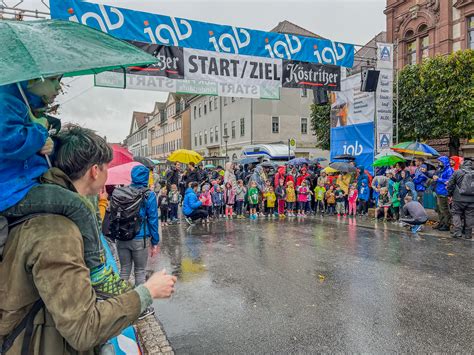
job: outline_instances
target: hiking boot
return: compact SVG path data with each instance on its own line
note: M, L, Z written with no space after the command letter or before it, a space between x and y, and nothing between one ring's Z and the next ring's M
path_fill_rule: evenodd
M114 297L125 293L133 289L132 288L129 283L121 279L118 274L115 273L111 267L104 269L104 274L100 281L92 284L98 298L101 299L106 299Z
M153 307L151 306L150 306L145 309L145 311L137 318L140 320L141 320L147 317L155 314L155 311Z
M191 226L195 225L194 224L194 222L188 217L186 216L184 217L186 222Z

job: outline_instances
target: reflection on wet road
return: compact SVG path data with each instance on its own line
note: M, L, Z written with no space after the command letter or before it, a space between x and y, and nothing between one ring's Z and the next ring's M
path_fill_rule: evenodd
M324 223L314 218L301 221L224 221L205 226L170 226L164 230L160 258L151 266L156 270L164 267L179 277L176 294L169 300L155 302L158 318L162 322L176 353L211 353L366 352L472 352L473 318L473 243L432 237L413 237L409 234L361 228L353 224Z

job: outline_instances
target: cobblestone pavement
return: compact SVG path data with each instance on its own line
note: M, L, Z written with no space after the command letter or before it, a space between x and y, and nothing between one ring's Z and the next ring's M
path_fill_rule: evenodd
M154 271L164 268L178 276L177 290L171 300L155 301L156 313L168 335L169 341L176 354L269 353L356 352L375 353L414 352L418 353L449 352L472 353L472 327L474 310L471 297L474 284L474 272L472 260L474 244L470 241L450 239L448 234L439 234L428 227L424 234L414 235L391 223L376 223L369 219L338 219L318 216L299 220L223 220L204 226L187 227L182 225L164 227L160 255L149 265Z

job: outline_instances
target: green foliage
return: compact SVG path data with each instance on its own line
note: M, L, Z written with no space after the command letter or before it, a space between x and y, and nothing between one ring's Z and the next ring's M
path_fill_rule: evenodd
M323 105L311 105L311 126L313 131L317 138L317 147L326 150L330 150L330 111L331 109L329 104Z
M399 118L400 140L431 139L449 137L451 142L459 142L459 138L471 138L474 133L474 50L466 50L457 52L447 56L439 56L425 60L420 64L408 66L399 72Z

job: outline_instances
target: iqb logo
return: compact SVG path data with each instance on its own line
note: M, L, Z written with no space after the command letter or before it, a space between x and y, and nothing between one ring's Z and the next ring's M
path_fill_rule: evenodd
M236 27L232 27L233 34L228 33L224 33L217 39L214 35L214 31L210 30L209 33L210 37L209 42L213 45L216 52L234 53L238 54L240 49L244 48L250 44L250 35L248 31L244 29L237 29ZM226 41L230 43L230 46L226 44Z
M363 152L363 147L356 139L355 144L351 145L344 144L343 147L343 154L347 154L355 156L358 156L362 154Z
M74 10L71 8L67 10L70 15L69 20L73 22L79 22L87 26L87 20L91 19L95 20L102 31L107 33L109 31L118 29L122 27L124 23L124 16L117 8L109 7L111 13L115 15L117 20L113 24L107 11L103 5L98 5L102 16L97 13L92 12L88 12L84 13L80 19L74 14Z
M275 42L272 46L267 37L265 40L266 44L264 48L268 51L271 58L292 59L292 55L296 54L300 51L302 47L301 42L299 38L293 35L291 37L285 33L285 40L279 40Z
M320 53L318 45L314 45L314 54L317 59L319 63L333 64L336 65L339 60L343 59L346 55L346 49L344 45L340 43L335 43L331 40L331 46L327 46L322 49Z
M154 32L150 26L148 21L144 21L145 28L144 29L144 33L149 35L151 42L155 44L159 42L161 44L169 45L178 46L180 41L184 40L188 38L192 35L192 28L190 24L187 20L180 19L178 24L178 21L174 17L170 17L171 22L172 26L165 24L161 24L156 27Z
M391 59L391 51L390 47L386 46L381 46L383 47L380 47L379 59L382 61L390 61Z

